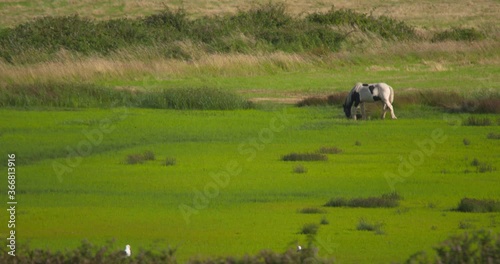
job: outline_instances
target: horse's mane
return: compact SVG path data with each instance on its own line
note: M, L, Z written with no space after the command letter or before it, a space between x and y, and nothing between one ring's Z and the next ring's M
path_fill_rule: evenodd
M362 86L362 83L356 83L354 87L351 89L346 98L344 104L346 106L351 107L353 103L352 100L352 95L353 93L358 91L359 87Z

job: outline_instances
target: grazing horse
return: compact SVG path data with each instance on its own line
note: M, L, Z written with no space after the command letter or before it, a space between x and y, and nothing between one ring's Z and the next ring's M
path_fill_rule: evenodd
M381 101L384 103L383 110L382 119L384 119L388 108L391 114L392 119L397 119L394 113L392 103L394 99L394 92L392 87L384 83L366 84L356 83L346 98L343 106L346 117L356 119L356 111L359 104L361 104L362 118L366 120L366 116L364 103L367 102L371 103L372 102Z

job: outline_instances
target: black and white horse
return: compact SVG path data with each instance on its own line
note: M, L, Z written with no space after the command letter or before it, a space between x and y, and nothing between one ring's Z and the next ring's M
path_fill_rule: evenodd
M361 104L362 118L366 120L366 116L364 103L367 102L369 103L378 101L382 101L384 105L383 110L382 119L384 119L388 108L391 114L392 119L397 119L394 113L392 103L394 99L394 92L392 87L384 83L366 84L360 83L356 83L346 98L343 106L346 117L356 119L356 111L359 104Z

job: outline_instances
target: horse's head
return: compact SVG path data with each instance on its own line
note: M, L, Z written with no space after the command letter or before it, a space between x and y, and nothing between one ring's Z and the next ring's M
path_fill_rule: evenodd
M343 104L343 106L344 112L347 118L350 118L351 116L351 107L350 107L345 104Z

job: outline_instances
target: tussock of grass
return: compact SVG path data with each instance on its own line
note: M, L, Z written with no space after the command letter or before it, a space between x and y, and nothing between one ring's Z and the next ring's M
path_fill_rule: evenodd
M175 158L171 157L167 157L165 160L165 161L164 165L167 166L172 166L176 165L176 161L177 162Z
M463 121L462 125L467 126L488 126L492 125L492 123L490 119L486 117L480 118L482 117L471 116L469 117Z
M381 229L383 225L382 223L372 223L363 218L362 217L359 221L357 226L356 229L360 231L373 231L377 234L382 234L384 233L382 229Z
M498 133L490 132L487 136L488 139L500 139L500 133Z
M340 149L336 147L322 147L316 152L323 154L339 154L343 152L342 149Z
M305 167L301 164L300 164L296 166L295 166L293 170L294 173L296 173L300 174L305 173L307 172L307 168Z
M493 212L500 212L500 201L497 201L489 199L463 198L460 202L456 210L460 212L486 213Z
M379 197L357 198L348 199L342 198L333 198L324 205L330 207L352 207L375 208L380 208L397 207L399 204L399 200L403 199L399 194L395 193L391 193L389 194L385 194Z
M318 208L310 207L306 207L308 208L304 208L300 210L300 213L307 214L321 214L325 213L325 210Z
M328 158L325 154L317 153L289 153L291 154L284 155L282 158L283 161L324 161L328 160Z
M319 225L314 223L308 223L310 224L305 224L301 230L301 234L309 235L313 235L317 234L317 233L319 229Z

